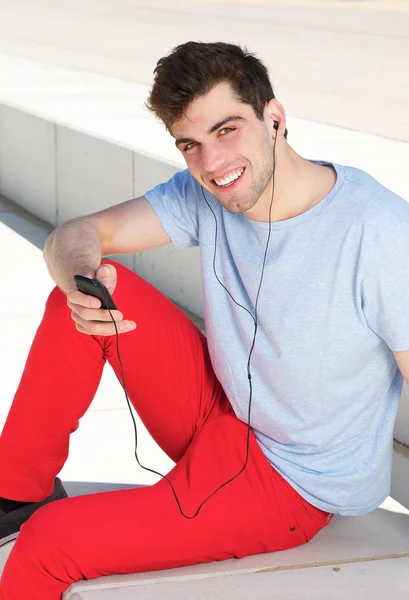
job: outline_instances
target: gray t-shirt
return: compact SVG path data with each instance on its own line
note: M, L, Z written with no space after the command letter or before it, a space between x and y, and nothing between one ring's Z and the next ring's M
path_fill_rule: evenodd
M409 350L409 204L361 170L335 164L337 183L327 196L304 214L271 224L271 234L258 306L258 330L250 366L253 386L251 425L261 449L269 461L306 500L323 510L344 515L358 515L375 509L390 493L393 432L403 380L391 351ZM186 169L145 195L174 244L179 247L200 246L206 333L212 364L238 418L247 423L249 395L247 362L253 338L255 304L270 223L252 221L243 214L230 214L206 191L206 197L217 218L216 273L235 299L250 312L238 307L216 279L213 269L216 225L214 217L203 197L202 189Z

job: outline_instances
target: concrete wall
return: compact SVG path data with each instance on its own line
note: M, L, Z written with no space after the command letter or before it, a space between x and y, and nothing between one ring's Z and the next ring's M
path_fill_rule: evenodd
M167 181L179 168L164 160L155 159L134 150L47 120L5 104L0 104L0 193L55 227L73 217L89 214L140 195L161 181ZM189 251L178 249L173 244L139 254L113 257L137 272L179 304L199 317L203 317L199 255L199 250L195 248Z
M0 102L0 193L52 225L56 226L73 217L88 214L141 195L159 182L168 180L180 167L175 162L110 140L32 114L28 111ZM203 317L202 293L199 258L200 248L181 250L171 244L157 249L133 255L114 257L140 274L176 302L194 314ZM396 439L409 446L409 387L405 384L395 431ZM382 163L385 185L390 180L391 187L400 194L404 192L402 182L398 178L392 151ZM366 147L361 134L357 134L357 144L353 147L351 163L355 164L353 152L363 153ZM338 144L342 149L344 132L340 131Z

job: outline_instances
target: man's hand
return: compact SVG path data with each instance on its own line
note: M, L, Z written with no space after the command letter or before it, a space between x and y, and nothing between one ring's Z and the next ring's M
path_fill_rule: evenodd
M76 324L77 330L88 335L105 336L116 335L115 327L108 310L100 309L101 303L97 298L83 293L77 290L76 286L74 286L67 294L67 305L72 311L71 315ZM117 280L117 274L115 266L103 264L95 271L91 271L81 274L87 277L98 279L107 288L111 295L116 288ZM111 313L117 323L118 333L123 333L134 330L137 324L132 321L127 321L123 319L123 315L119 311L111 310Z

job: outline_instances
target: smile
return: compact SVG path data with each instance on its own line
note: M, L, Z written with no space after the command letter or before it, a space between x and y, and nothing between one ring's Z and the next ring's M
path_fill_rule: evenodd
M244 171L244 168L241 168L234 171L233 171L226 176L222 178L214 179L214 182L220 187L227 187L233 184L233 182L240 178Z

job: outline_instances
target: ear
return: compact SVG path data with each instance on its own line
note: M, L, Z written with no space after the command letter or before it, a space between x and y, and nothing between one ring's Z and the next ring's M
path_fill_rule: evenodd
M275 98L267 102L265 106L264 113L264 119L267 125L271 137L274 137L276 134L274 127L274 120L278 121L279 127L277 133L278 136L283 136L286 129L286 116L285 111L281 103Z

